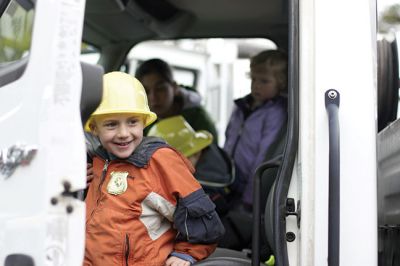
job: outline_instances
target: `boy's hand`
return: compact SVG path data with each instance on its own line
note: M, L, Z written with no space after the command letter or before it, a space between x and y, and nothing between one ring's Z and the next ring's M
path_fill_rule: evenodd
M191 264L190 262L179 258L174 256L172 256L168 258L165 263L165 266L190 266Z
M87 186L89 185L92 180L94 176L93 173L93 165L91 163L87 163Z

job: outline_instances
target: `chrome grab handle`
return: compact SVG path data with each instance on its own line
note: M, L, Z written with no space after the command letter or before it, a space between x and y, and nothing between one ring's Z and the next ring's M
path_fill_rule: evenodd
M31 162L35 155L37 151L37 147L33 145L27 145L19 143L11 146L11 147L0 150L0 174L6 179L10 177L14 172L19 165L23 166L27 165Z

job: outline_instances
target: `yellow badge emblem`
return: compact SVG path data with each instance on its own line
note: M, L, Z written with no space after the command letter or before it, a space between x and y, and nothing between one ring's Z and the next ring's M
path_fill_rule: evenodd
M111 172L111 178L107 186L107 192L113 195L119 195L123 193L127 190L127 182L128 172Z

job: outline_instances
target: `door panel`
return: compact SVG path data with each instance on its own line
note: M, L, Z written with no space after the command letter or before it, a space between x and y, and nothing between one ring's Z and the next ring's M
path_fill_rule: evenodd
M23 254L31 257L36 265L78 265L82 262L84 241L84 203L72 197L68 191L75 191L85 187L86 154L79 107L82 83L82 76L79 61L84 5L84 0L64 0L60 1L36 0L33 33L26 68L18 79L0 87L0 129L1 133L0 144L1 151L0 170L0 251L0 264L11 258L10 254ZM10 175L11 163L22 150L22 163L14 163L15 169ZM4 73L8 65L1 65Z

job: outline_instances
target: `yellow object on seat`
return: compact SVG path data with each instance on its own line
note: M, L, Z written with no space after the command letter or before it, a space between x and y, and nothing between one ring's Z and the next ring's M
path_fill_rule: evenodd
M208 146L212 143L213 137L211 133L205 130L195 131L185 119L183 116L174 116L169 118L163 119L155 124L149 131L148 136L156 136L164 139L167 143L181 152L184 156L188 157L200 151Z

